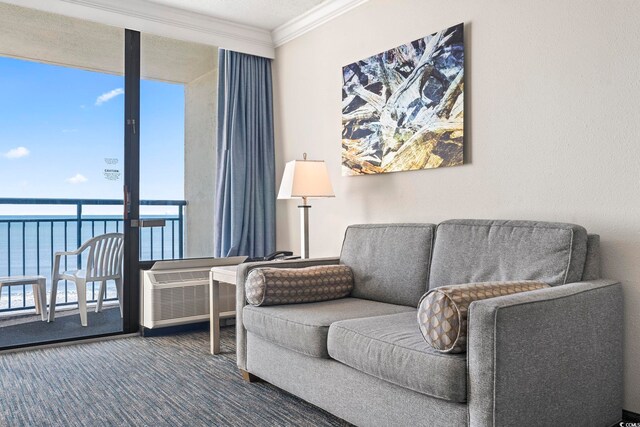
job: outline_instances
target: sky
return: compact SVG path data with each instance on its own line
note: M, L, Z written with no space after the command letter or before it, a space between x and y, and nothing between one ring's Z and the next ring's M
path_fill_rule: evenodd
M96 72L9 58L0 57L0 198L89 198L122 199L124 163L124 133L123 128L124 106L124 77ZM141 148L141 199L184 199L184 85L144 80L141 84L140 142ZM63 214L76 208L66 208L44 207L0 205L0 215L23 215Z

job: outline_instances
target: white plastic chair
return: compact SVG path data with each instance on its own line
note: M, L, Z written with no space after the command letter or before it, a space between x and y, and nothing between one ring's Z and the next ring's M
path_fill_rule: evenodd
M94 237L84 243L81 247L74 251L55 253L52 276L52 283L49 316L49 322L54 321L57 289L58 280L69 280L76 284L80 317L82 326L87 326L87 314L86 283L101 282L96 309L96 313L101 311L104 295L106 291L106 282L113 279L116 284L117 295L120 307L121 317L123 313L122 302L122 268L124 235L120 233L110 233ZM77 270L71 270L60 273L62 256L77 256L88 250L88 255L83 258L84 268Z

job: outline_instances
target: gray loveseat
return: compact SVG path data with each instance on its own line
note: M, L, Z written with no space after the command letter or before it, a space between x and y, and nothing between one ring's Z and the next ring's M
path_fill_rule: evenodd
M493 426L610 426L621 418L622 386L622 288L617 281L600 279L599 238L578 225L522 221L452 220L438 224L353 225L347 229L340 258L302 260L266 265L285 268L342 263L354 270L355 286L349 297L331 301L263 307L246 306L243 284L248 273L265 263L242 264L238 273L237 300L237 361L246 378L257 376L356 425ZM476 282L526 279L549 282L550 288L478 301L470 305L467 353L446 355L435 351L424 341L417 324L416 308L420 298L427 290L438 286Z

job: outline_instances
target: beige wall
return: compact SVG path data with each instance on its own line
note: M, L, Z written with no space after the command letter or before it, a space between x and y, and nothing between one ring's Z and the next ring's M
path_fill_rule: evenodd
M345 226L352 223L416 221L435 222L451 218L492 218L545 220L577 223L602 236L603 275L623 281L625 294L625 409L640 413L640 245L640 25L640 2L633 0L544 0L536 1L462 0L451 2L428 0L371 0L360 7L278 48L275 61L278 176L282 173L284 162L309 153L310 158L327 160L337 198L313 201L311 213L311 256L338 255ZM341 113L341 66L418 38L460 22L465 22L466 64L466 142L470 163L460 167L372 176L342 177L340 169ZM299 250L299 227L295 201L278 201L278 247Z

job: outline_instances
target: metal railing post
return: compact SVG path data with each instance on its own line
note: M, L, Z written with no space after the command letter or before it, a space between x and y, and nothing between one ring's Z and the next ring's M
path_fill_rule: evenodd
M179 225L178 234L179 246L178 250L179 254L179 258L182 259L183 257L184 231L183 226L184 216L183 209L184 211L184 206L179 206L178 209L179 209L178 218L178 227Z
M77 206L76 214L77 230L77 236L76 241L77 245L76 248L79 248L82 244L82 203L78 201ZM77 269L81 269L82 264L81 255L77 255Z
M11 276L11 222L8 222L7 225L7 276Z
M7 276L11 276L11 224L10 221L7 225ZM11 309L12 302L11 297L11 287L9 286L7 287L8 305L8 309Z

